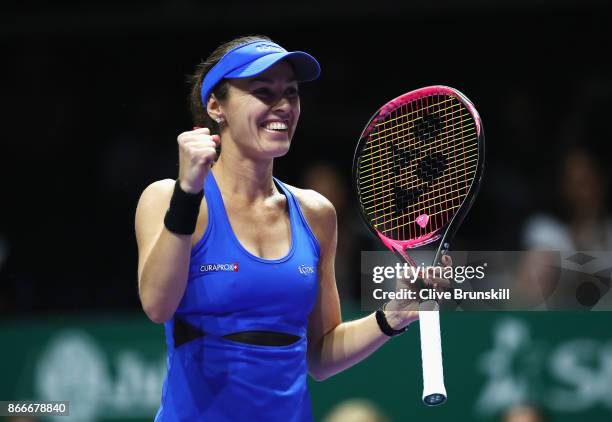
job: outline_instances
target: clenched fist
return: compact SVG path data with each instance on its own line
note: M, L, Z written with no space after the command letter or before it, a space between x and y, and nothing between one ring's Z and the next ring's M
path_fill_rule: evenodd
M220 141L219 135L210 135L210 130L207 128L195 128L194 130L181 133L177 139L179 150L179 180L181 189L185 192L190 193L198 193L203 189L204 181L212 164L216 157L216 148Z

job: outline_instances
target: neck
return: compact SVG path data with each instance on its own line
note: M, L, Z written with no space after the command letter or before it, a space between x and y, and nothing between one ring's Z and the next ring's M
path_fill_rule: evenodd
M221 192L226 195L239 196L250 202L260 199L264 199L277 192L273 181L273 159L258 161L245 157L232 149L223 147L223 150L212 169L213 173Z

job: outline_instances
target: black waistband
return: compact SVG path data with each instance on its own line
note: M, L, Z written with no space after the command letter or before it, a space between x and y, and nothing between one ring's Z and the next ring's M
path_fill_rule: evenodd
M298 341L301 337L294 335L280 332L260 331L248 331L244 332L233 333L223 336L223 338L238 342L255 345L274 346L285 346L290 345Z
M232 333L222 337L232 341L253 345L270 346L285 346L290 345L298 341L300 337L295 335L286 333L269 331L247 331L243 332ZM174 346L178 347L192 340L206 336L205 332L183 320L177 318L174 322L174 328L173 332L174 342Z

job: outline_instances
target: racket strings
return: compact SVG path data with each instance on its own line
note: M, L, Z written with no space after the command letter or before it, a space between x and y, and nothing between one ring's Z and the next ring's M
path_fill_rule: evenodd
M398 186L402 187L414 185L420 182L428 184L430 194L435 192L438 187L448 181L448 178L456 176L465 170L463 167L459 168L458 165L469 166L467 173L475 170L478 160L478 150L477 146L473 146L456 156L451 158L454 160L443 164L452 171L444 173L443 177L438 177L434 174L431 175L423 174L423 166L412 166L408 168L404 168L402 174L397 174L394 169L388 167L374 174L362 182L361 196L363 204L367 204L374 194L384 188L390 178L396 179L394 186Z
M446 202L450 202L456 199L455 197L450 197L437 202L436 200L435 205L439 205ZM392 222L396 221L401 218L405 218L405 215L396 217L390 218L385 222ZM463 187L461 187L452 193L462 192L460 191L465 190L467 191L462 193L466 193L470 189ZM429 208L433 208L433 204L429 207L426 206L419 211L419 215ZM372 217L372 221L376 221L386 216L377 216ZM437 214L436 213L437 210L433 210L433 212L426 213L430 217ZM416 217L410 221L406 223L413 223L416 221ZM445 211L447 209L452 209L452 205L448 207L443 207ZM417 218L419 216L415 214Z
M384 143L384 147L387 151L390 145L399 150L406 150L408 146L414 149L418 149L421 153L424 148L435 148L447 143L462 134L472 132L477 136L477 129L474 124L464 126L459 133L456 126L461 123L455 123L445 128L445 130L439 130L435 139L426 141L419 139L415 139L411 134L412 128L407 126L392 133L381 137L374 137L379 134L373 134L370 143L362 156L365 159L372 158L375 154L381 152L376 149L376 142Z
M393 161L394 164L397 160L394 149L399 151L399 147L410 146L411 139L393 144L393 140L400 139L401 134L394 138L373 138L367 148L369 151L362 155L362 161L360 161L360 166L362 170L368 166L371 170L381 170ZM433 142L430 147L426 149L421 148L419 143L412 142L413 148L403 148L403 152L407 150L416 151L413 155L418 155L421 160L426 157L436 153L446 154L452 149L456 150L456 143L447 141L456 141L458 137L467 137L472 134L474 139L463 139L458 141L459 142L477 141L477 130L472 122L467 129L463 128L457 133L453 125L440 135L444 135ZM374 148L374 142L385 142L384 155L382 155L382 151L378 151L379 156L375 162L374 158L377 152ZM418 166L420 160L410 160L412 164L402 167L412 170ZM392 144L391 149L392 154L389 154L389 144ZM477 142L473 142L473 146L477 146ZM371 176L376 177L376 171ZM367 158L372 158L368 163ZM376 168L372 167L376 164Z
M409 215L408 223L411 223L413 218L415 222L420 216L415 213L423 213L427 212L428 218L432 221L432 225L434 229L438 228L445 224L449 216L449 212L453 210L447 208L447 202L455 203L453 194L457 192L452 190L452 183L450 183L451 191L447 191L447 182L455 174L451 173L446 175L437 184L443 184L444 192L439 195L444 197L445 201L439 201L440 198L435 196L434 192L428 192L422 196L423 200L420 204L425 210L415 209L420 203L414 204L414 209L407 207L405 200L402 204L404 209L399 209L396 205L395 214L402 213L402 224L406 225L406 213L414 212L414 215ZM399 227L392 227L398 222L399 224L399 218L391 218L384 224L393 226L387 229L390 231L397 230L399 234ZM448 126L448 119L444 121L447 134L451 129L454 133L456 126L454 125ZM438 115L440 112L440 108L438 105ZM450 195L450 201L447 196L447 195ZM454 169L450 165L449 168ZM456 163L452 163L454 166Z
M389 132L395 130L393 129L401 128L401 130L412 130L415 126L408 126L422 119L421 115L413 118L409 118L411 113L406 113L396 118L386 119L382 122L375 125L375 128L372 134L380 134L384 135L385 132ZM451 110L451 113L442 114L436 117L442 118L445 117L452 116L458 111L462 111L460 102L442 110L444 111ZM403 119L400 123L393 126L380 128L380 126L384 126L391 123L400 121L398 120Z
M429 201L429 203L418 204L419 209L414 209L410 212L405 212L400 216L394 217L390 217L393 213L393 205L388 210L389 212L381 214L380 213L376 214L372 213L371 220L378 222L382 219L385 221L392 222L396 221L400 218L409 219L405 222L411 224L415 222L421 214L427 214L429 217L437 213L436 207L440 208L449 209L456 204L448 204L451 206L446 206L447 202L452 202L456 200L458 196L453 196L449 197L445 196L441 196L434 201ZM460 197L469 191L469 187L461 186L447 193L450 194L456 194ZM365 211L369 213L368 210Z
M411 116L417 115L417 119L421 117L417 114L430 114L434 113L434 108L440 104L451 103L449 107L446 107L442 109L438 109L436 112L446 111L455 107L459 107L463 104L459 103L456 98L452 97L448 97L448 98L430 106L431 108L431 112L428 107L427 109L420 109L414 110L410 112L403 113L399 116L393 117L395 118L386 119L382 122L373 125L378 128L379 127L386 124L398 121L402 119L408 118L409 121L414 121ZM382 131L392 129L397 126L393 127L384 129ZM403 122L398 126L402 126L406 122ZM406 105L402 105L403 108Z
M473 118L464 105L454 97L435 95L405 104L388 114L383 121L375 125L358 163L358 181L360 196L365 211L383 234L393 238L413 238L436 231L449 221L454 210L459 208L468 191L478 163L477 133ZM427 214L428 228L415 224L423 214Z
M444 132L447 136L445 138L441 138L433 143L435 147L440 144L444 144L445 141L452 140L452 138L460 135L465 136L473 135L477 138L477 130L474 123L471 123L462 127L460 132L456 133L452 133ZM395 147L404 149L406 147L411 145L411 139L403 140L403 135L398 133L398 136L394 138L389 139L389 141L398 140L402 140L394 145ZM373 145L369 145L369 152L362 155L362 159L368 159L375 155L377 151L376 152L372 146ZM449 145L441 151L446 151L453 147L453 145ZM381 140L388 140L384 136ZM373 137L373 141L378 141L378 138L374 139ZM407 132L408 128L403 131ZM427 152L432 148L424 151ZM384 158L389 159L389 156ZM417 146L421 144L416 144Z
M396 217L385 222L391 227L384 229L388 232L398 231L402 230L406 230L407 226L403 221L402 224L393 225L394 222L402 218L403 217ZM459 205L453 205L453 206L428 214L429 218L436 217L438 216L443 217L443 214L453 211L461 206ZM425 231L425 230L421 233L416 235L415 237L419 237L427 234L431 232L435 232L437 230L429 231Z
M362 197L362 203L364 206L373 202L369 200L374 197L375 188L366 193L371 193L368 197L364 194ZM447 186L438 186L434 185L428 189L427 194L433 194L439 192L444 192L442 190L447 188ZM478 157L476 154L467 164L474 164L474 168L469 170L469 172L475 172L478 159ZM449 173L448 176L453 176L458 174L464 170L462 169L458 169L452 173ZM384 198L384 196L380 196L379 192L378 200ZM404 183L408 183L410 181L403 181ZM384 194L388 195L391 193L387 192ZM443 184L441 181L437 185ZM382 182L379 186L383 186ZM432 199L438 198L441 196L436 196L438 197ZM402 183L399 184L401 187Z
M393 170L388 166L378 165L381 171L372 173L370 177L365 177L360 180L363 186L361 192L364 203L372 196L369 193L384 186ZM452 167L458 164L472 164L476 165L478 158L478 151L477 144L474 144L455 156L453 161L445 163L448 167ZM423 179L423 176L418 176L416 171L419 164L416 163L402 169L408 173L408 179L399 177L398 175L391 175L394 178L398 177L400 185L408 183L412 180ZM444 176L455 176L461 169L454 168L455 171L447 174ZM456 149L456 145L445 148L444 150ZM435 180L429 180L430 183L439 184L444 181L442 178L440 183L435 183ZM390 159L385 162L388 164L392 162ZM361 166L362 170L365 166Z
M389 173L393 172L396 173L390 177L400 179L397 184L403 185L413 180L417 181L419 179L429 183L433 183L437 180L443 180L443 178L434 177L437 175L429 175L429 180L425 180L428 175L420 174L420 171L423 171L423 166L417 165L402 169L404 174L407 174L407 178L399 174L394 170L388 168L381 168L381 171L377 172L361 182L365 188L361 190L365 200L370 192L380 188L388 182ZM478 147L469 147L462 155L455 157L450 162L444 161L443 164L447 167L452 167L458 164L468 164L472 163L478 159ZM451 176L456 173L448 173L444 176ZM438 162L438 167L441 166Z
M397 143L395 147L404 147L412 144L414 148L425 143L421 139L417 140L415 136L406 136L407 131L409 135L414 129L414 122L422 118L419 118L407 121L403 124L394 127L400 129L387 135L375 137L381 133L380 131L372 133L370 142L368 145L370 151L362 154L362 158L368 158L376 153L375 147L385 143L385 148L388 148L389 141L392 141L401 139L402 141ZM448 140L451 131L456 137L456 126L462 124L461 119L456 118L462 116L453 116L456 111L462 111L469 116L469 112L466 110L457 109L451 114L445 115L439 117L445 117L452 116L444 121L446 123L450 120L453 121L451 125L446 124L445 128L445 132L439 131L448 136L444 137L437 136L432 142L436 145ZM462 127L462 131L472 128L477 132L474 124L468 126ZM393 118L392 120L397 120L397 118ZM439 133L433 135L441 135Z
M363 181L364 185L367 184L368 189L364 189L362 193L364 194L371 190L379 188L386 183L387 183L385 175L384 176L383 171L390 172L389 168L385 169L381 165L381 172L373 175L368 179ZM477 162L478 154L478 146L472 146L467 150L465 150L465 154L471 154L464 157L453 157L456 159L453 161L448 163L449 166L461 162L469 163L474 161L474 158ZM414 168L408 168L412 171L408 171L408 175L414 175L417 165L415 165ZM409 180L399 181L400 184L409 182L407 181ZM367 197L363 198L366 199Z

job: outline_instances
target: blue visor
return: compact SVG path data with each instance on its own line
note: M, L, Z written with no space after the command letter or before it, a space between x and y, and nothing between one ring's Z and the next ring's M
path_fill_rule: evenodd
M285 59L291 63L298 82L310 81L318 78L320 71L320 66L314 57L302 51L289 52L275 43L263 40L258 40L237 47L226 53L216 65L212 67L203 80L201 88L201 98L204 108L214 87L224 78L244 78L254 76L263 72L279 61Z

